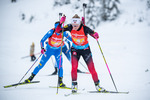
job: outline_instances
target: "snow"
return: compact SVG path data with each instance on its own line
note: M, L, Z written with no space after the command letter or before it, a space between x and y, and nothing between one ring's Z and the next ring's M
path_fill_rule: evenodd
M129 94L89 94L85 91L95 90L94 84L92 80L91 75L85 74L78 74L78 79L79 89L85 88L83 94L66 97L63 95L72 92L69 90L63 90L59 89L59 92L56 96L56 89L49 88L49 86L57 86L57 76L47 76L54 71L52 60L50 60L55 58L53 56L41 71L37 75L34 80L38 80L41 82L39 84L35 84L22 86L18 86L17 88L3 88L3 86L18 82L30 67L34 63L29 60L31 58L21 59L21 57L29 55L30 45L35 41L35 53L40 52L40 39L44 36L47 31L53 27L54 22L59 19L58 13L61 12L65 13L67 17L65 24L69 22L72 16L77 13L82 16L82 12L79 12L75 10L69 5L61 7L52 7L54 1L50 0L30 0L17 0L17 3L10 3L10 0L0 0L0 45L1 49L0 50L1 54L0 59L1 63L0 72L0 100L34 100L44 100L53 99L70 100L85 99L89 100L94 99L111 100L109 99L120 100L149 100L150 98L149 91L150 93L150 70L150 61L149 63L150 55L150 44L150 17L149 19L150 11L146 7L146 0L120 0L121 2L120 6L122 11L122 13L116 21L108 22L102 24L95 29L100 35L99 43L100 43L102 49L107 62L114 80L119 91L129 91ZM101 81L101 85L105 88L109 90L115 90L114 86L111 79L105 64L98 46L95 40L89 36L89 40L92 52L94 63L98 74ZM71 86L71 66L64 56L64 82L67 86ZM35 67L38 65L38 61L24 79L28 78ZM26 17L22 22L21 18L21 13L25 13ZM79 64L79 69L86 71L84 67ZM35 17L30 24L29 20L32 15ZM81 57L80 62L85 65L85 63ZM139 19L142 19L142 22L139 22ZM35 56L38 57L39 55Z

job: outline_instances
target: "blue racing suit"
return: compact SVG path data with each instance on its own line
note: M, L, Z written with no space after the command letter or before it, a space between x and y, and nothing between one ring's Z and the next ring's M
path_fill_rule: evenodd
M58 73L59 77L63 77L63 71L62 64L63 60L60 54L61 50L61 46L51 46L50 43L54 44L58 44L56 41L56 43L50 40L56 38L57 41L58 38L56 37L62 34L58 33L54 33L54 29L50 29L52 30L49 30L46 34L41 40L40 45L41 43L41 48L44 48L44 43L48 38L49 40L46 46L46 51L44 55L43 55L39 64L34 70L33 73L34 74L36 75L40 70L41 69L43 68L46 63L50 58L52 55L54 56L57 64L58 69L59 69ZM71 41L72 41L71 37L65 32L63 32L63 37L65 37ZM55 37L52 35L55 34Z
M67 43L69 47L69 50L66 45L65 43L64 46L62 47L62 51L67 58L70 62L71 64L71 54L70 50L71 52L70 48L71 50L71 45L69 41L66 39L65 42L67 42ZM58 66L57 67L57 62L56 62L54 67L57 68Z

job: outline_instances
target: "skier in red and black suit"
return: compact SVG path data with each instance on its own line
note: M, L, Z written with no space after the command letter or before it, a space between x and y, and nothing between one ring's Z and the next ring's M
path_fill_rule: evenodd
M78 62L80 58L80 56L82 56L87 65L89 70L91 74L96 87L97 91L104 91L106 90L102 87L100 87L100 82L98 78L97 72L95 70L94 64L93 62L92 55L88 41L88 34L95 38L96 39L100 38L99 37L98 33L96 32L95 32L88 27L82 24L80 17L76 14L72 17L71 24L69 24L65 26L64 27L64 31L70 31L72 39L72 41L71 54L72 72L71 70L72 80L72 92L77 92L77 74Z

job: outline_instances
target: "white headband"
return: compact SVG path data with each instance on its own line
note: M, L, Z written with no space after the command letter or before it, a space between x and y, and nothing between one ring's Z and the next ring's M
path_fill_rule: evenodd
M71 21L72 24L80 24L81 22L80 18L72 18Z

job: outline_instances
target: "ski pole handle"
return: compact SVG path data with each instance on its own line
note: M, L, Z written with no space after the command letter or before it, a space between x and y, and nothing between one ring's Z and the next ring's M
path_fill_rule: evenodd
M83 7L85 7L86 9L87 5L86 3L85 3L83 3Z

